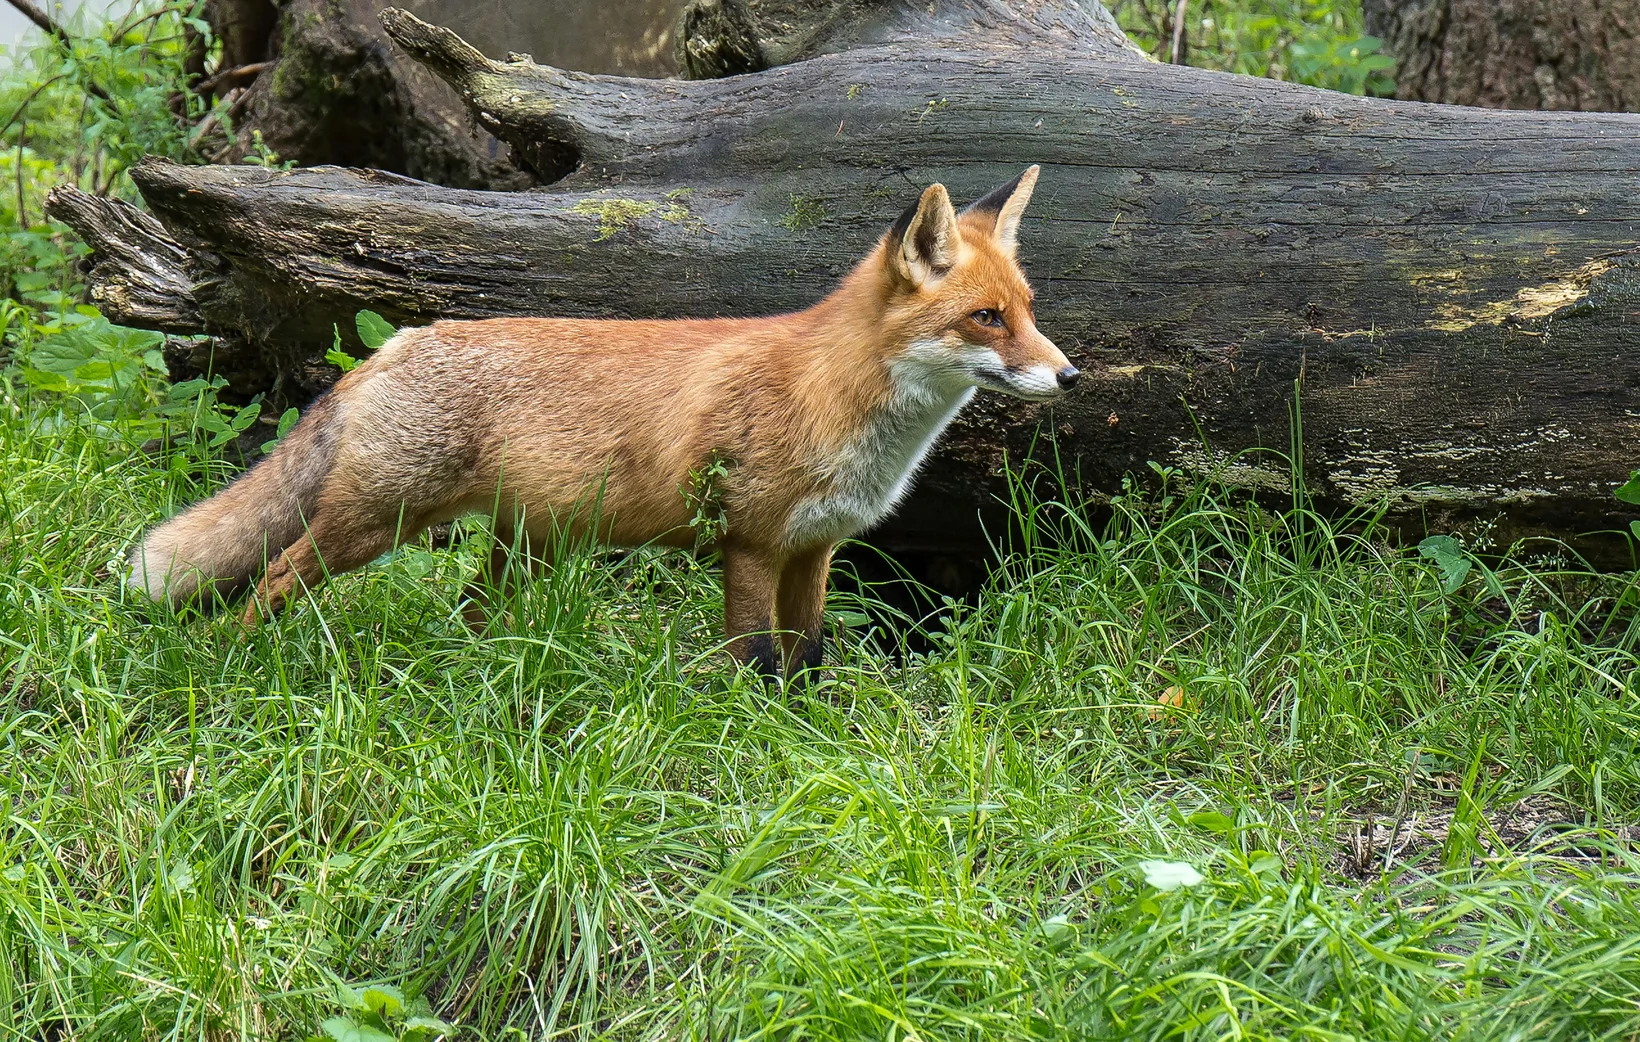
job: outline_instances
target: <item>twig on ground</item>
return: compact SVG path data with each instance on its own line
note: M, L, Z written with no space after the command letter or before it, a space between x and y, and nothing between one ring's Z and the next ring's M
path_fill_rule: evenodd
M1188 0L1177 0L1173 18L1173 26L1172 41L1170 51L1170 63L1175 64L1184 64L1186 40L1185 27L1185 20L1187 12Z
M213 92L219 87L229 83L238 86L240 80L252 79L262 72L273 67L275 63L271 61L261 61L238 66L218 71L208 78L202 81L193 88L194 93L203 95L208 92Z
M1383 873L1387 874L1391 866L1393 857L1397 850L1396 843L1399 833L1405 821L1408 800L1414 781L1420 752L1414 748L1409 755L1408 771L1403 784L1403 788L1397 803L1394 821L1385 847L1383 867Z

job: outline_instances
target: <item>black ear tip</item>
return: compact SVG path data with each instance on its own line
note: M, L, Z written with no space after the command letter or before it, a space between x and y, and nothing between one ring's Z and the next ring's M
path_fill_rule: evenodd
M966 212L986 212L999 213L1017 189L1028 170L1021 173L1005 184L991 191L968 207Z
M899 216L890 228L889 237L896 241L903 241L905 235L920 206L920 201L912 205Z

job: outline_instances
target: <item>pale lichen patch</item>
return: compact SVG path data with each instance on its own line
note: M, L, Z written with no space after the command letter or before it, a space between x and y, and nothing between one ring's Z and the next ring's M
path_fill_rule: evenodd
M1291 474L1286 471L1263 466L1243 455L1210 449L1198 443L1176 440L1172 459L1183 469L1197 476L1214 480L1229 488L1290 493L1292 489Z
M1522 289L1517 295L1520 306L1516 317L1524 319L1544 318L1563 308L1579 302L1587 296L1594 280L1613 268L1615 263L1606 259L1600 259L1585 265L1569 277L1541 286Z
M1463 332L1482 325L1498 326L1508 322L1523 322L1544 319L1565 308L1577 304L1587 297L1595 280L1616 266L1614 260L1602 258L1585 264L1564 277L1540 285L1521 288L1511 299L1472 305L1450 302L1435 307L1433 319L1427 323L1427 328L1445 332Z

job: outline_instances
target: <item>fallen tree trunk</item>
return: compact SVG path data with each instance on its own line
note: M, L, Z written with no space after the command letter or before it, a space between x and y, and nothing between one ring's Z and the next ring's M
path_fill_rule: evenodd
M59 191L51 207L94 246L93 295L117 320L214 333L231 369L312 389L331 375L316 359L357 308L371 307L397 323L495 315L667 316L763 313L808 305L823 294L929 180L945 181L960 204L1038 161L1044 174L1022 233L1022 256L1039 292L1038 322L1090 376L1072 400L1050 408L984 397L951 432L908 505L873 540L890 548L972 552L979 544L977 513L1003 493L1002 464L1054 444L1067 472L1091 489L1113 489L1152 460L1202 472L1255 445L1287 449L1295 386L1300 386L1306 477L1321 500L1467 518L1507 512L1514 526L1563 532L1620 526L1627 517L1608 492L1640 459L1635 397L1640 360L1630 346L1640 309L1634 256L1640 120L1627 116L1501 112L1377 100L1146 62L1119 45L1099 16L1042 2L1017 13L980 0L937 7L843 3L823 25L853 48L746 76L686 83L594 77L483 57L449 32L389 11L389 35L456 88L481 122L550 190L508 194L445 189L374 171L141 166L133 173L165 236L180 246L170 278L143 274L142 308L131 307L130 216ZM769 55L755 16L717 24L716 54ZM1224 470L1234 483L1285 488L1286 467L1247 457Z

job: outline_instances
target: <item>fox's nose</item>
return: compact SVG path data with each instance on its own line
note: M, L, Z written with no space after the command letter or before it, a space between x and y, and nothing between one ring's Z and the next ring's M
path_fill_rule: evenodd
M1081 373L1077 368L1069 365L1057 371L1055 375L1059 387L1063 390L1068 391L1074 387L1080 379Z

